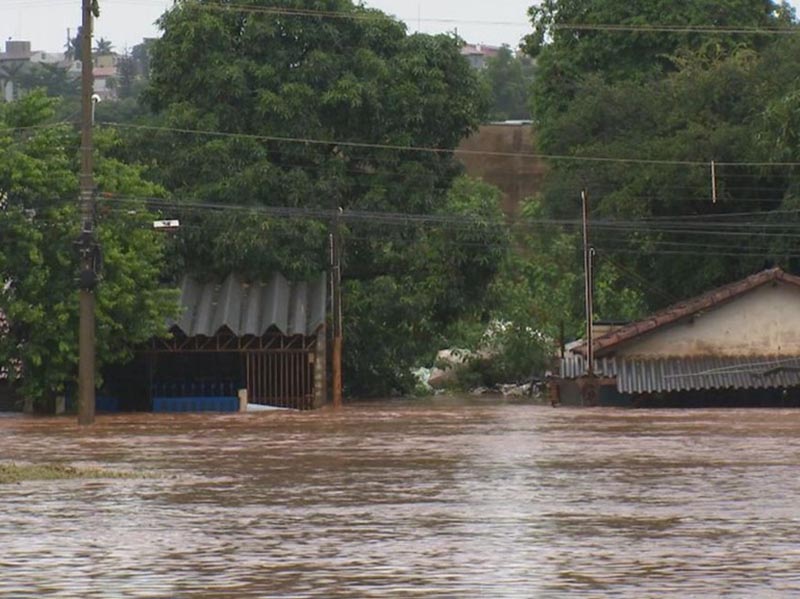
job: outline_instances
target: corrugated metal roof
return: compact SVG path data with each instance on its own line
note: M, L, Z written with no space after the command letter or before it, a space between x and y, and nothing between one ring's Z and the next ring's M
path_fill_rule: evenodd
M581 377L587 374L586 360L583 356L573 354L561 359L560 372L562 378L573 379ZM596 376L613 378L617 376L617 361L613 358L601 358L594 361L594 372Z
M658 360L636 361L620 360L617 384L619 391L625 393L642 393L720 389L762 389L800 386L800 357L694 357L692 358L671 358Z
M784 388L800 386L800 357L762 356L739 357L698 357L684 358L680 357L646 360L631 360L608 358L595 360L595 372L597 376L616 378L618 390L623 393L642 393L671 392L714 389L751 389ZM569 379L578 378L586 374L585 362L582 356L570 356L561 362L561 377Z
M181 286L182 318L170 324L188 337L202 336L212 337L225 328L238 337L263 335L273 326L286 336L302 335L311 336L325 323L327 292L326 276L323 272L315 281L289 283L281 274L276 274L266 283L249 283L237 275L230 275L222 282L201 282L191 277L184 277Z

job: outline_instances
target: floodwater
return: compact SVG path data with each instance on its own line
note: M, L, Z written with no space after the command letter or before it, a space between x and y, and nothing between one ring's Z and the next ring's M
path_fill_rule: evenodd
M546 408L542 406L447 401L389 402L310 413L270 413L220 416L150 415L102 417L89 432L79 432L72 419L0 418L0 459L93 465L150 472L155 477L132 480L31 482L0 486L0 597L77 597L222 598L311 597L330 598L677 597L790 597L800 595L800 411L766 410L632 411Z

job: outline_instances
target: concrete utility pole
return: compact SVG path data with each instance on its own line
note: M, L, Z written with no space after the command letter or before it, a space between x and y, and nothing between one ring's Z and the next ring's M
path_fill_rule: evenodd
M333 337L332 358L332 391L334 408L341 408L343 404L342 359L343 337L342 314L341 285L341 257L340 210L335 213L333 229L331 236L331 304Z
M94 190L92 154L93 150L93 80L92 35L94 11L98 0L82 0L82 28L81 51L82 73L82 99L80 197L81 232L78 244L81 262L79 279L80 289L79 364L79 386L78 390L79 412L78 421L81 426L91 425L95 418L95 315L96 257L97 251L94 232Z
M585 390L584 397L586 402L593 406L596 402L594 371L593 326L593 258L594 248L591 247L589 235L589 199L588 194L585 190L581 192L582 206L583 239L584 259L585 291L586 332L587 346L586 356L588 385Z

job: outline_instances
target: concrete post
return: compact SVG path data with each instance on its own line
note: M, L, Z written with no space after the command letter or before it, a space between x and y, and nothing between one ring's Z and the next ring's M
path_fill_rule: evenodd
M327 336L326 327L322 326L317 333L314 367L314 407L319 408L326 404L328 400L328 396L327 391L328 387L327 382L327 353L326 340Z

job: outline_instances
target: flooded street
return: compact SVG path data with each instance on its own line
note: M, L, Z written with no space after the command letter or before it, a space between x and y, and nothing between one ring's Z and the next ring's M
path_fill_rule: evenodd
M201 597L206 598L319 597L342 598L451 597L785 597L800 594L800 411L762 410L629 411L552 409L538 406L425 401L380 403L332 411L215 416L145 415L102 417L90 432L79 432L72 419L0 418L0 461L62 462L150 472L146 479L46 481L0 486L0 597Z

